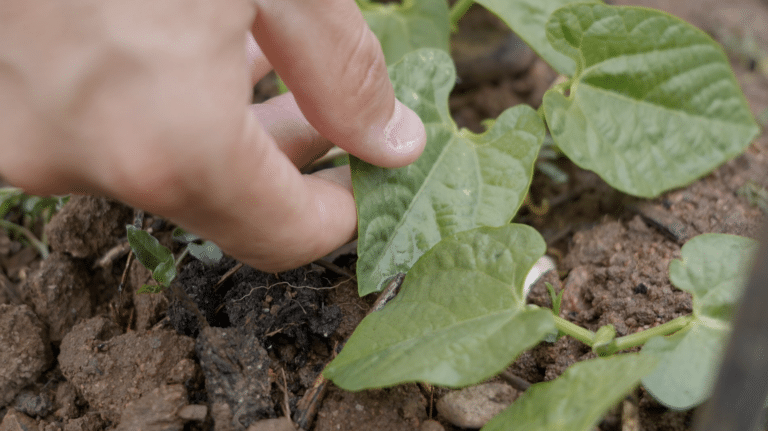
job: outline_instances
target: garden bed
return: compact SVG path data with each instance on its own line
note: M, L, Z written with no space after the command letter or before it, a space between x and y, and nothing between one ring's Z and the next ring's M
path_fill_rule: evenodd
M178 278L188 300L170 292L154 295L136 293L152 276L138 264L132 265L121 288L128 250L124 227L133 221L133 210L114 202L88 197L74 197L46 228L52 254L42 262L34 250L0 232L0 358L22 372L0 376L0 429L91 430L114 429L283 430L287 423L262 419L302 416L313 430L459 430L461 409L444 400L451 390L423 384L408 384L386 389L347 392L317 378L376 300L376 294L358 298L356 283L347 276L355 270L354 247L338 252L332 269L314 264L281 274L266 274L244 267L232 272L237 262L227 259L211 267L190 259ZM593 173L580 169L564 157L542 160L566 176L563 183L537 169L529 196L515 220L540 230L557 267L534 285L528 301L543 307L552 306L544 282L565 290L560 316L592 331L611 323L619 336L650 328L691 312L691 296L670 285L668 267L687 240L701 233L729 233L755 238L768 211L768 135L763 134L741 155L695 183L648 201L617 192ZM536 107L557 75L494 17L476 6L464 17L453 45L460 80L449 102L457 125L482 132L481 119L494 118L510 106L524 102ZM768 46L768 4L754 0L664 2L647 0L642 5L665 9L698 26L723 43L755 117L763 118L768 106L768 77L757 67L764 58L750 45ZM691 430L692 411L676 412L662 406L640 388L608 414L599 425L599 430ZM521 355L506 371L530 384L552 380L574 363L595 357L591 348L565 336L553 343L544 342ZM520 395L499 376L469 397L471 402L502 406ZM148 216L146 222L164 245L178 249L164 220ZM271 81L257 85L257 98L263 99L277 90ZM637 428L625 428L634 420Z

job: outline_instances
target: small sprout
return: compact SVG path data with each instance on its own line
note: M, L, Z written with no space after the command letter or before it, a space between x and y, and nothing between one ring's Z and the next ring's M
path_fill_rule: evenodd
M126 225L128 241L138 261L152 272L153 277L161 287L168 287L176 275L176 267L173 255L169 249L160 244L158 240L146 231L139 229L132 225Z
M138 261L152 272L153 278L157 281L158 285L143 285L137 293L158 293L170 285L177 274L177 268L188 253L207 264L217 263L223 256L221 249L210 241L203 241L200 238L179 228L175 229L172 234L173 239L188 244L178 258L174 258L172 252L149 233L132 225L126 225L129 243ZM200 245L195 242L202 241Z
M552 308L554 315L559 315L561 307L562 299L564 293L564 289L561 289L559 293L556 293L554 288L551 283L545 281L545 285L549 293L552 305Z

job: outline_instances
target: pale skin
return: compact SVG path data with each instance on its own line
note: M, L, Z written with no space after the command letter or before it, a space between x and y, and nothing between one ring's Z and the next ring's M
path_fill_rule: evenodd
M370 163L386 167L406 166L420 156L427 138L419 117L395 99L379 44L363 19L353 0L73 0L68 2L8 0L0 8L0 177L32 194L90 193L108 196L168 218L192 232L218 243L227 253L256 268L274 272L296 267L325 255L355 237L356 214L347 167L302 176L299 169L335 144ZM293 92L259 105L250 105L251 86L274 68Z

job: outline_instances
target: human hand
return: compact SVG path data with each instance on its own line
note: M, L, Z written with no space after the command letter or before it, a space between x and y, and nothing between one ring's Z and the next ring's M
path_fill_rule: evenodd
M341 168L302 176L298 169L335 144L371 163L391 168L407 164L419 157L426 140L423 126L415 114L395 100L378 41L369 30L353 0L178 0L156 1L82 0L47 3L11 0L0 6L0 176L33 194L101 193L168 218L190 231L211 240L243 262L266 271L280 271L314 260L352 239L357 224L348 171ZM274 66L293 93L250 107L251 86ZM251 29L259 45L247 37Z

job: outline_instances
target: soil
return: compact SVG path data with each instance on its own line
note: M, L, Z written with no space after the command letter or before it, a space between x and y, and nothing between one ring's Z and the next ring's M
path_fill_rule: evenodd
M44 261L36 257L35 251L0 231L0 430L286 430L295 429L285 415L311 430L459 430L449 400L469 396L419 383L350 394L318 378L321 372L377 298L357 296L357 286L344 272L354 272L355 252L339 251L332 261L343 270L331 270L314 264L279 274L263 274L227 258L212 267L190 258L184 264L175 288L154 296L135 292L152 278L142 266L133 264L121 284L127 253L124 225L133 222L133 209L102 198L74 196L44 229L53 253ZM528 301L541 306L551 306L544 281L565 292L560 316L592 330L610 322L621 336L660 324L691 312L691 296L671 286L666 269L687 239L702 233L717 232L755 237L768 212L768 202L755 196L768 188L768 135L763 134L741 155L695 183L652 200L641 200L616 192L594 174L580 169L563 158L541 158L528 200L515 220L542 231L557 266L533 287ZM453 46L460 80L449 102L457 125L482 132L482 119L494 117L508 107L522 102L537 107L556 74L493 16L474 6L461 22ZM757 0L696 1L616 0L616 4L637 4L666 10L702 28L723 43L755 116L762 119L768 107L768 77L755 66L767 56L747 47L768 45L768 3ZM586 346L566 336L553 343L543 343L518 357L506 371L530 383L553 380L572 364L595 356ZM630 411L635 411L642 431L690 430L694 412L668 411L640 388L598 424L601 431L620 431ZM508 403L520 394L499 377L471 392L476 402L496 408L500 386ZM179 251L164 220L148 216L145 223L163 243ZM255 99L264 100L277 91L269 77L257 85ZM556 166L564 182L542 172Z

